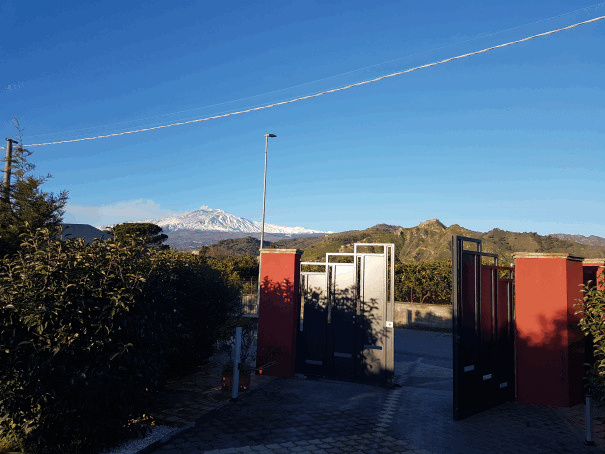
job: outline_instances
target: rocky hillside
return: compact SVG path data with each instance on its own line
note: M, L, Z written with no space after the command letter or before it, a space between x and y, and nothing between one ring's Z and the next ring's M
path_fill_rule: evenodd
M553 235L542 236L535 233L527 232L520 233L494 229L486 233L472 231L457 225L446 226L437 219L432 219L415 227L407 228L392 225L380 224L365 230L355 230L325 235L318 237L307 237L276 241L275 246L282 248L296 248L304 251L303 260L321 260L327 252L353 252L353 243L394 243L398 261L409 261L449 259L451 255L450 247L452 236L457 235L481 239L483 243L483 251L498 254L501 258L501 264L508 264L512 262L512 253L517 252L559 252L587 258L605 258L605 238L602 243L593 239L590 244ZM259 240L251 241L243 238L213 244L209 250L220 248L224 254L232 251L239 254L243 252L257 256Z

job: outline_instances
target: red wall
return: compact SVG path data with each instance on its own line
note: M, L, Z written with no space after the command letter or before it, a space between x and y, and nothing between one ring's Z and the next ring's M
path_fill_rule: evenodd
M261 249L261 279L257 347L257 368L276 360L276 364L265 373L280 377L292 377L295 372L296 334L299 323L300 309L299 287L300 275L300 259L302 251L291 249Z
M566 254L515 254L515 293L517 398L518 403L555 406L571 406L582 401L582 378L584 374L584 337L577 325L580 317L574 314L576 300L581 297L580 286L583 282L583 268L581 259L571 257Z

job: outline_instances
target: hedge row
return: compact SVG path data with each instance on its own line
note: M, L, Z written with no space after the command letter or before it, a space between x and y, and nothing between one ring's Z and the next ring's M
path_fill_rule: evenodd
M451 304L451 260L442 260L441 261L397 262L395 266L395 297L396 301L444 304ZM247 256L212 258L207 259L208 264L222 273L226 278L235 283L242 282L253 283L251 289L244 289L248 291L256 291L254 284L258 276L258 258Z
M121 242L97 241L88 245L82 240L55 241L56 232L40 230L25 237L20 253L0 261L0 437L30 452L88 452L117 440L116 436L129 420L143 412L150 392L157 389L168 375L183 372L209 355L220 327L238 307L237 293L218 272L211 269L198 257L150 249L131 237Z
M399 301L438 304L451 304L451 299L452 273L450 260L443 260L439 261L401 262L395 263L395 300Z
M583 286L583 297L576 306L578 307L578 312L582 317L579 323L580 328L592 341L593 353L593 360L587 369L586 380L585 384L587 392L601 401L605 401L605 273L601 273L596 282L591 282Z

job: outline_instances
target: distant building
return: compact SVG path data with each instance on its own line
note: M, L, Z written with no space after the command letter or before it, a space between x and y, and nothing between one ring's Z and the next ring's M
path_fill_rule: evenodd
M84 238L87 243L91 243L94 239L103 239L105 240L114 238L112 237L114 236L90 225L86 224L62 224L63 230L61 238L62 239Z

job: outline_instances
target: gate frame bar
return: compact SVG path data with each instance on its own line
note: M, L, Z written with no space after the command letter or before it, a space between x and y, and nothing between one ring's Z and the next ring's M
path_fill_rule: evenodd
M474 256L474 285L475 289L474 300L474 332L480 336L481 332L480 320L481 312L480 308L482 291L481 281L483 266L489 268L494 275L496 284L501 281L513 281L513 286L506 292L514 291L514 268L498 266L498 254L482 252L482 240L460 236L453 236L451 245L452 249L452 305L453 363L453 416L456 421L489 408L494 405L481 406L465 411L461 407L461 394L460 389L462 375L460 371L465 365L459 363L459 346L461 342L462 320L461 316L462 258L465 253ZM507 294L507 322L508 338L512 340L514 347L514 295ZM497 285L493 285L492 290L491 306L492 326L492 331L498 327L494 327L494 320L498 321L494 315L496 299L494 294L498 292ZM511 279L500 279L497 275L497 270L506 270L511 271ZM475 363L480 361L478 351L480 339L474 343L474 351ZM477 251L464 249L464 241L477 244ZM493 265L482 265L481 260L484 256L495 260ZM513 350L512 367L513 382L515 373L514 351ZM475 364L475 369L479 366ZM514 383L510 383L514 388Z

